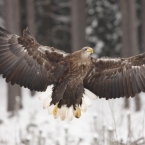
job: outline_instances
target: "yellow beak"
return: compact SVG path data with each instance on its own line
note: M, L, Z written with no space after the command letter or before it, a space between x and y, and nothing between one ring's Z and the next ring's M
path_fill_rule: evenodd
M93 49L92 48L88 48L90 49L87 49L87 52L93 53Z

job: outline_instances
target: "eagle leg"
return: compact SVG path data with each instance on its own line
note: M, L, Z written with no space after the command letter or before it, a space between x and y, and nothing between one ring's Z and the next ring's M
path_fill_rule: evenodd
M76 118L80 118L81 116L81 109L78 107L76 107L76 111L75 109L74 114Z
M58 103L57 103L54 108L53 111L53 115L57 115L58 111Z

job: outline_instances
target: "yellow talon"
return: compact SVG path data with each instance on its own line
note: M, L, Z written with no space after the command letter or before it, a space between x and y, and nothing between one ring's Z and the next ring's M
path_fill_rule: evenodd
M81 116L81 109L78 107L77 107L74 113L74 114L76 118L80 118Z
M54 108L53 111L53 115L57 115L58 109L58 103L57 103Z

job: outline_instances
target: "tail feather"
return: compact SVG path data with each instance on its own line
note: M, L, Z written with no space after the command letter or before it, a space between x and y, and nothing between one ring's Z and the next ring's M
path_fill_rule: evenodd
M43 109L47 109L49 106L52 99L51 97L47 97L45 100L43 105Z
M85 87L85 95L92 99L94 99L94 100L98 98L96 95L87 89Z
M56 114L53 114L54 118L57 119L60 115L60 110L59 108Z
M53 85L49 86L48 86L47 90L39 96L40 101L41 100L42 100L46 99L49 95L51 98L52 92Z
M92 103L90 99L84 94L83 95L84 99L84 103L89 107L93 104Z
M82 112L86 112L87 110L87 106L84 98L82 98L82 105L80 107L82 111Z
M55 119L59 118L59 116L61 120L65 120L68 119L69 121L73 120L74 117L79 118L81 116L81 112L86 112L88 107L91 106L92 102L91 103L90 96L87 96L87 94L91 94L92 95L89 91L89 93L83 92L86 94L83 94L82 100L82 104L80 105L76 105L76 108L73 107L73 105L69 107L68 108L66 103L66 105L61 105L63 106L59 107L58 106L59 101L57 104L51 104L52 97L52 93L53 87L52 85L47 88L46 92L45 92L38 98L41 100L45 99L44 101L43 108L48 110L48 114L51 115L53 115ZM93 95L93 98L91 95L91 98L95 99L97 97Z
M52 105L48 107L48 114L51 115L53 114L53 112L55 105Z
M67 117L69 121L72 121L74 117L74 110L72 105L68 110L68 116Z
M60 118L62 121L66 119L68 114L68 107L65 105L61 107L60 110Z

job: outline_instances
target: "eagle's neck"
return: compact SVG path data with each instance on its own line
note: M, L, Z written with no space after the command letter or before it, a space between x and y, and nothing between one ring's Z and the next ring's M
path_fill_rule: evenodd
M89 60L90 59L90 55L86 54L88 53L83 54L81 53L80 55L81 59L85 61L85 60Z
M76 53L74 53L71 58L72 59L70 59L73 65L75 66L88 65L90 64L90 54L88 57L88 54L83 54L79 52Z
M85 76L88 71L91 61L89 57L83 57L85 56L82 57L81 53L76 53L72 55L70 59L70 68L69 69L72 74L73 71L73 74L81 76L79 75L81 75L82 79L84 75Z

